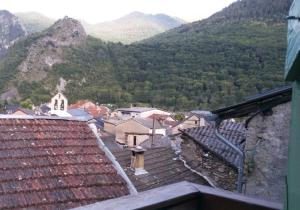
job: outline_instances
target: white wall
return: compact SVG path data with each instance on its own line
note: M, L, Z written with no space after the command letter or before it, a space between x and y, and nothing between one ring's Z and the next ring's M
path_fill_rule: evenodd
M122 114L122 112L120 111L117 112L117 116L120 118L125 120L131 118L146 118L154 114L165 115L171 116L169 115L172 115L168 112L163 111L157 109L153 110L152 110L139 113L141 112L131 112L127 114Z
M166 136L166 129L155 129L154 132L154 134L158 134L161 135ZM149 133L152 134L152 129L150 129Z
M59 93L58 93L53 97L52 98L50 104L51 111L58 110L63 111L67 111L68 105L68 100L63 94Z
M127 136L127 138L128 144L126 144L130 147L133 147L134 145L134 136L136 136L136 146L140 145L142 143L146 140L150 138L150 136L148 135L133 135L131 134Z
M50 114L55 115L62 117L71 117L71 115L67 112L68 106L68 100L63 94L59 93L57 93L54 97L53 96L49 105L50 109Z
M170 113L168 112L163 111L157 109L153 110L144 112L143 111L140 115L141 118L146 118L154 114L165 115L170 115Z

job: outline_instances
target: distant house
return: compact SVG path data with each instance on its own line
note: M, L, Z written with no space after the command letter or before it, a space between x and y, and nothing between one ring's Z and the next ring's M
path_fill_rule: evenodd
M20 106L16 104L9 104L5 105L5 113L7 114L11 114L15 112Z
M122 169L116 167L114 162L110 158L98 145L98 141L91 128L84 121L72 120L64 120L50 117L26 118L4 118L0 116L0 125L1 129L0 134L1 147L0 154L2 158L0 167L1 173L0 179L1 183L0 205L2 209L71 209L83 205L127 195L130 193L128 184L121 173L124 173Z
M104 120L104 126L103 130L108 133L111 134L115 135L116 133L116 126L124 121L125 120L121 120L116 118L112 118Z
M67 112L68 106L68 99L63 94L59 92L54 96L51 99L51 101L49 105L50 109L51 109L50 112L51 115L54 115L62 117L70 117L71 115Z
M108 107L101 105L94 104L94 103L88 100L80 100L74 104L72 104L67 108L72 109L83 109L91 115L96 119L101 118L107 119L108 118L110 113L110 109Z
M191 115L182 121L177 123L178 124L173 125L171 129L172 131L171 130L172 135L175 135L180 133L180 130L187 129L187 128L200 127L205 126L206 124L204 117L201 116L197 114L191 114Z
M129 108L120 108L114 111L117 113L116 116L121 119L137 118L146 118L154 114L171 116L169 115L172 115L168 112L160 110L155 108L141 107L133 107Z
M123 145L128 145L129 147L133 147L138 145L145 141L146 140L152 137L154 133L155 136L166 136L166 128L161 125L157 120L146 119L140 118L131 118L117 125L115 129L116 133L116 142ZM152 130L153 130L153 122L154 124L154 132Z
M36 115L34 111L29 109L21 108L20 107L18 108L13 112L9 115L24 115L31 116Z

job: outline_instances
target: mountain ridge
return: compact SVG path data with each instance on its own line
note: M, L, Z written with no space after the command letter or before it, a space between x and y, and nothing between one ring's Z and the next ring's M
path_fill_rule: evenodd
M25 36L26 36L27 32L25 28L21 23L18 18L8 11L6 10L0 10L0 60L4 57L9 47L13 45L16 41Z
M129 14L114 20L93 24L91 24L83 20L80 21L84 27L87 33L98 38L100 38L106 41L121 42L128 44L133 42L142 40L150 37L154 35L168 30L178 26L186 22L176 17L172 17L164 14L159 14L153 15L135 11ZM56 21L36 12L28 12L26 13L16 13L16 16L18 16L22 23L26 28L29 34L40 32L46 29L52 25Z
M144 41L128 45L124 45L120 43L107 43L89 36L79 45L64 48L62 54L63 62L53 65L46 78L40 81L20 81L12 87L19 89L20 96L24 99L28 98L37 103L44 101L54 90L61 77L66 81L66 88L65 92L71 102L80 99L89 99L103 103L113 103L121 106L137 102L149 105L176 110L203 109L211 109L231 104L240 101L245 96L257 93L267 88L271 88L283 84L283 70L286 46L286 23L278 19L265 17L263 13L256 14L263 14L255 19L251 17L238 19L234 18L230 22L226 18L216 22L212 18L179 27ZM17 53L13 53L10 64L7 59L5 64L0 62L0 82L4 80L4 73L17 71L19 64L14 60L25 60ZM259 0L256 5L250 4L250 9L269 6L269 0ZM281 4L281 10L277 12L279 16L284 16L287 12L288 5ZM15 46L12 50L16 52L22 49L22 46ZM242 0L241 7L248 0ZM8 82L0 90L4 90ZM31 45L37 42L33 40Z

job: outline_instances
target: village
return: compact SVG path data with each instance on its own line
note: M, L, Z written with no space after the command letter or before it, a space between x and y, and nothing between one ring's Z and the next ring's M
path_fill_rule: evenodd
M174 116L181 113L174 113L150 107L139 107L119 108L112 110L105 106L96 104L88 100L80 100L76 103L69 105L67 97L60 92L53 96L50 102L36 106L32 110L12 105L6 105L6 113L1 115L0 124L5 126L15 144L40 156L38 151L44 147L52 158L56 158L59 153L61 158L66 157L58 164L69 164L67 158L76 156L83 165L89 156L96 161L92 156L96 150L94 142L91 146L89 142L95 138L100 148L107 155L117 172L123 186L121 192L125 195L149 190L184 181L241 193L245 195L258 197L278 203L282 198L284 186L284 177L286 173L289 118L290 114L291 86L285 86L253 96L239 104L212 111L202 110L194 110L188 113L179 120ZM27 155L22 156L23 164L38 167L38 159L26 161ZM65 174L77 176L74 168ZM8 148L4 144L2 149L7 149L11 151L16 147ZM97 169L96 162L96 166L91 165L89 170ZM276 169L268 166L277 163ZM25 138L30 145L23 145ZM56 141L56 146L52 145L51 140ZM89 127L93 134L85 130ZM87 170L82 173L89 175ZM23 170L20 165L17 170ZM287 126L281 128L282 123Z
M146 0L80 1L73 2L61 0L44 1L28 0L24 3L16 0L2 0L0 11L0 210L62 210L66 209L83 210L294 210L300 210L300 167L299 163L300 133L300 0L272 0L150 1Z

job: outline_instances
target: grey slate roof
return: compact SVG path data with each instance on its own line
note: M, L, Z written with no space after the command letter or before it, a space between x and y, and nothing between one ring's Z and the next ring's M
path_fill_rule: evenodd
M239 155L232 149L220 141L215 134L214 131L215 125L208 125L206 126L187 129L182 131L183 136L185 136L193 140L222 159L224 160L234 167L238 168L239 159ZM237 146L243 151L245 144L245 129L243 125L239 123L229 122L228 121L222 123L219 130L222 135L231 142Z
M14 104L9 104L5 106L6 113L9 114L14 112L21 106Z
M273 89L247 98L242 102L238 104L223 108L212 111L212 113L218 115L218 117L222 119L235 118L243 117L247 116L252 113L256 113L259 111L265 111L280 104L282 104L291 101L292 93L292 87L289 85L282 87Z
M78 117L81 118L85 120L88 120L93 119L93 116L89 114L89 113L82 109L68 109L68 111L66 111L74 117Z
M148 148L155 147L171 147L171 141L169 137L167 136L158 135L154 135L153 144L151 147L152 141L152 136L143 142L138 146L140 146L146 149Z
M107 133L106 132L102 132L101 138L106 147L112 152L122 151L122 146L118 144L115 140L115 136Z
M188 181L200 184L207 184L205 180L198 175L192 172L184 166L184 165L180 160L172 159L176 157L174 151L170 148L154 148L148 149L145 153L145 170L149 173L142 175L136 176L130 168L131 154L131 150L125 150L121 151L113 152L117 160L123 168L129 178L133 183L136 188L139 192L170 184L182 181Z
M43 103L40 107L40 110L44 113L46 113L50 111L51 109L48 105L44 104Z

